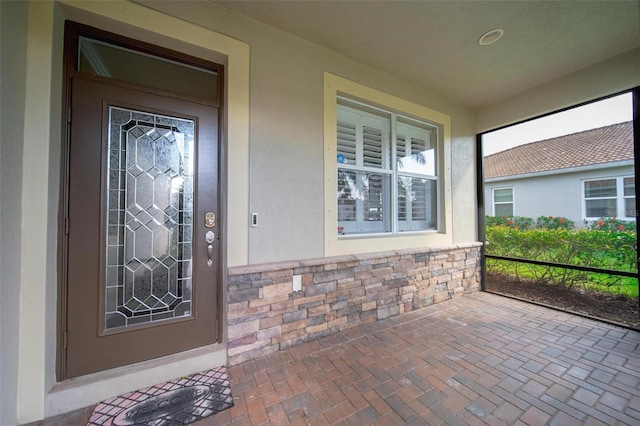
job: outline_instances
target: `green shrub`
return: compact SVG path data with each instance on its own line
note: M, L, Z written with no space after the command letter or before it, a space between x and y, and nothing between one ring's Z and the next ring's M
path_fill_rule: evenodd
M636 231L636 225L634 221L626 221L615 218L617 217L613 217L605 218L603 217L591 222L587 222L586 225L587 229L603 231L615 232L628 231Z
M499 226L486 228L486 237L488 244L486 250L487 254L499 255L569 264L630 271L635 269L636 252L635 248L636 234L632 231L618 231L614 232L582 229L546 229L536 228L528 230L521 230Z
M571 229L575 228L575 223L568 219L563 217L545 216L541 216L537 218L535 225L536 228L553 229Z
M517 229L521 229L523 230L532 228L534 224L532 219L527 217L519 216L485 216L485 222L487 227L494 226L504 226Z
M535 221L531 218L522 216L485 216L485 223L487 227L498 226L504 226L521 230L526 230L534 228L553 229L574 229L576 223L564 217L556 216L540 216Z
M540 220L536 224L558 227L554 228L537 227L523 230L506 226L491 226L486 228L486 254L543 261L557 263L636 272L636 232L617 228L613 230L583 229L568 229L561 226L570 226L547 217L548 221ZM607 287L618 285L625 279L616 276L588 273L562 268L493 260L487 264L495 271L526 278L569 286L579 285L586 286L592 284Z

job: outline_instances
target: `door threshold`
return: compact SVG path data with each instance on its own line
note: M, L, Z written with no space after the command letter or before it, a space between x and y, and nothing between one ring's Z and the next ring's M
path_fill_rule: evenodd
M226 365L227 361L227 345L215 344L155 359L66 380L55 384L46 396L45 409L45 417L54 416L93 405L108 398L175 378Z

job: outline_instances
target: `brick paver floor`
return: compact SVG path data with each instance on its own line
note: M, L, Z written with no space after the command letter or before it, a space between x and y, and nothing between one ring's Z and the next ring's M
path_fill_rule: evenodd
M233 408L199 422L198 426L223 425L443 425L640 425L640 333L572 315L486 293L475 293L397 317L349 330L232 367L228 370L235 403ZM64 425L77 424L77 414L74 422L63 420L47 424Z
M349 330L232 367L229 371L235 407L199 422L199 426L232 424L249 425L442 425L640 425L640 333L572 315L486 293L476 293L387 320Z

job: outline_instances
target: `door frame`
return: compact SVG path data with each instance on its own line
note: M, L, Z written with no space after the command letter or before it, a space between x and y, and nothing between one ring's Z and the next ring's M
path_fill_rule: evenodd
M72 80L75 76L132 89L216 107L219 111L218 120L218 210L217 226L220 243L216 261L219 266L217 272L217 309L216 332L219 344L226 338L224 319L224 287L226 272L225 254L226 206L226 186L224 105L225 69L224 65L216 63L151 44L71 21L66 21L64 32L63 74L62 95L62 133L60 198L58 220L58 274L56 370L56 381L61 382L68 378L66 368L67 363L66 350L67 345L68 275L69 189L69 163L71 131L71 92ZM217 72L216 102L191 96L150 87L146 87L118 80L82 73L76 70L78 42L80 36L102 41L142 53L166 59L202 69Z

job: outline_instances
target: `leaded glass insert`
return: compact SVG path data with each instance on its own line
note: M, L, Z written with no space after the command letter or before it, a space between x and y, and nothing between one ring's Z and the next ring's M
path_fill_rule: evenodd
M189 316L192 309L192 247L194 195L194 143L195 125L194 121L111 106L109 110L109 127L107 181L107 237L104 329L107 330Z

